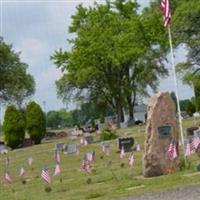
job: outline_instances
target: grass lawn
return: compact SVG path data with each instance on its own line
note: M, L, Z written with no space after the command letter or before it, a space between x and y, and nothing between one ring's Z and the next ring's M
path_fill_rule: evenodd
M196 172L196 167L200 160L197 155L190 156L189 160L192 164L190 169L163 176L151 178L144 178L142 175L142 163L143 145L145 137L145 133L139 130L146 128L144 127L136 127L118 130L119 136L133 136L137 142L141 144L142 148L142 151L134 153L135 161L133 168L128 167L128 156L120 160L117 150L116 140L110 141L111 147L111 155L107 156L103 154L99 143L96 143L86 146L80 148L80 155L65 155L61 153L61 176L52 176L52 181L51 185L52 191L48 193L43 190L45 186L44 181L40 179L40 174L43 164L47 165L51 175L52 175L54 167L53 155L55 143L63 142L70 143L79 143L79 141L69 141L66 139L46 141L42 144L22 149L11 151L9 154L11 161L9 172L13 180L13 184L7 185L1 181L0 186L0 199L3 200L55 200L69 200L100 199L109 200L136 194L170 189L188 185L200 184L200 173L194 176L186 175ZM84 153L89 150L95 150L96 154L96 160L93 166L94 171L90 174L82 172L80 168ZM19 170L22 165L26 172L25 178L27 183L23 185L19 175ZM0 176L2 177L4 169L5 156L1 154L0 161ZM33 158L33 170L28 165L27 159L30 154ZM190 119L184 121L184 128L192 126L192 120ZM91 179L91 183L88 185L88 179ZM111 165L108 165L109 161L113 161ZM98 135L94 138L98 141ZM60 178L62 178L62 182L60 182ZM122 162L125 165L122 167ZM200 124L200 118L198 122Z

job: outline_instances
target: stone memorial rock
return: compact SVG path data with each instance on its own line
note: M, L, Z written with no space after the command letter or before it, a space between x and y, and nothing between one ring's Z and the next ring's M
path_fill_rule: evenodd
M132 137L128 137L126 138L119 138L118 141L118 147L121 151L122 145L124 147L124 151L127 152L133 151L132 150L132 148L134 144L134 138Z
M172 139L175 139L176 143L176 149L178 154L178 128L175 110L175 106L173 101L169 93L159 93L154 96L150 98L148 109L148 116L147 120L146 133L145 148L143 158L143 173L145 177L152 177L166 174L170 172L174 172L178 170L178 158L172 161L168 159L166 154Z

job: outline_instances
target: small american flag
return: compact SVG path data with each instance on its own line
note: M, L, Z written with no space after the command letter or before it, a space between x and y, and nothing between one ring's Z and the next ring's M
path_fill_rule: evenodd
M200 140L198 136L194 136L192 139L192 143L193 143L195 149L198 149L200 142Z
M23 167L21 167L20 170L19 176L21 176L21 177L25 175L25 171Z
M189 156L195 152L195 147L194 142L190 139L192 138L190 138L187 143L186 147L185 156Z
M60 155L58 150L55 150L54 157L54 159L56 163L60 163Z
M169 160L173 160L177 157L176 144L175 140L172 140L170 143L167 153L167 156Z
M12 183L12 180L7 171L4 173L4 182L6 183L10 183L8 184Z
M121 148L120 155L121 160L125 155L124 146L122 146Z
M167 27L170 22L171 18L170 10L169 1L170 0L161 0L161 9L162 7L163 16L164 26Z
M88 144L87 140L85 138L84 140L84 145L87 146Z
M28 161L29 166L32 166L33 161L32 156L29 156Z
M58 164L56 164L55 171L54 170L54 175L57 175L61 173L60 165Z
M44 167L42 170L41 174L41 178L46 182L49 184L51 183L51 179L49 175L48 170Z
M84 159L82 163L82 168L85 172L90 173L91 173L92 165L91 167L91 162L87 160Z
M128 162L129 166L133 166L134 160L134 158L133 153L131 153L128 158Z
M140 151L141 150L140 145L141 144L137 144L136 147L136 151Z

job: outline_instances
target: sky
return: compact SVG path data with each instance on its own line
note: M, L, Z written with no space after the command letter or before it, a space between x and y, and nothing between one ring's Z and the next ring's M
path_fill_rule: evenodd
M32 74L36 82L36 92L32 99L39 103L46 112L50 110L57 110L61 108L66 108L66 105L62 103L61 99L57 98L55 83L62 75L61 71L57 68L50 59L50 57L54 52L60 48L70 51L70 47L66 40L72 37L68 32L68 27L71 21L71 15L75 14L75 9L78 4L81 3L86 6L92 5L95 1L91 0L35 0L0 0L1 4L0 14L1 20L0 33L4 38L7 43L11 43L14 49L21 52L21 60L29 65L28 73ZM174 91L173 75L170 72L170 77L160 81L159 91ZM179 80L178 84L179 95L180 99L187 99L193 96L193 91L190 87L184 86ZM183 61L186 56L186 51L182 48L175 52L175 62ZM137 0L143 7L149 5L149 0ZM76 106L72 102L68 107L68 109L72 109ZM105 1L96 0L102 3Z

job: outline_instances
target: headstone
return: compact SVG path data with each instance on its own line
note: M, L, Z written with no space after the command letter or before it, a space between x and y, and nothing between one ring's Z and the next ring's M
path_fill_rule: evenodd
M56 144L55 145L55 149L61 151L64 149L65 145L64 143L58 143Z
M200 129L198 129L193 132L194 134L194 136L200 137Z
M68 146L64 148L64 154L72 154L77 152L77 145L75 144L68 144L70 145L66 145Z
M134 144L134 138L132 137L129 137L125 138L119 138L118 141L118 147L121 151L122 147L124 147L124 151L127 152L133 151L132 150L132 148Z
M0 154L4 154L8 153L8 151L5 144L4 143L3 141L1 144L0 142Z
M178 129L176 115L174 102L171 98L170 94L166 92L167 93L159 93L152 97L150 99L148 107L146 133L145 148L143 158L143 173L145 177L152 177L166 174L173 170L174 171L178 171L178 158L172 161L168 159L166 154L170 144L172 137L176 142L176 149L178 153Z
M93 142L93 136L91 135L87 135L89 136L85 136L85 140L87 141L87 144L92 144Z

